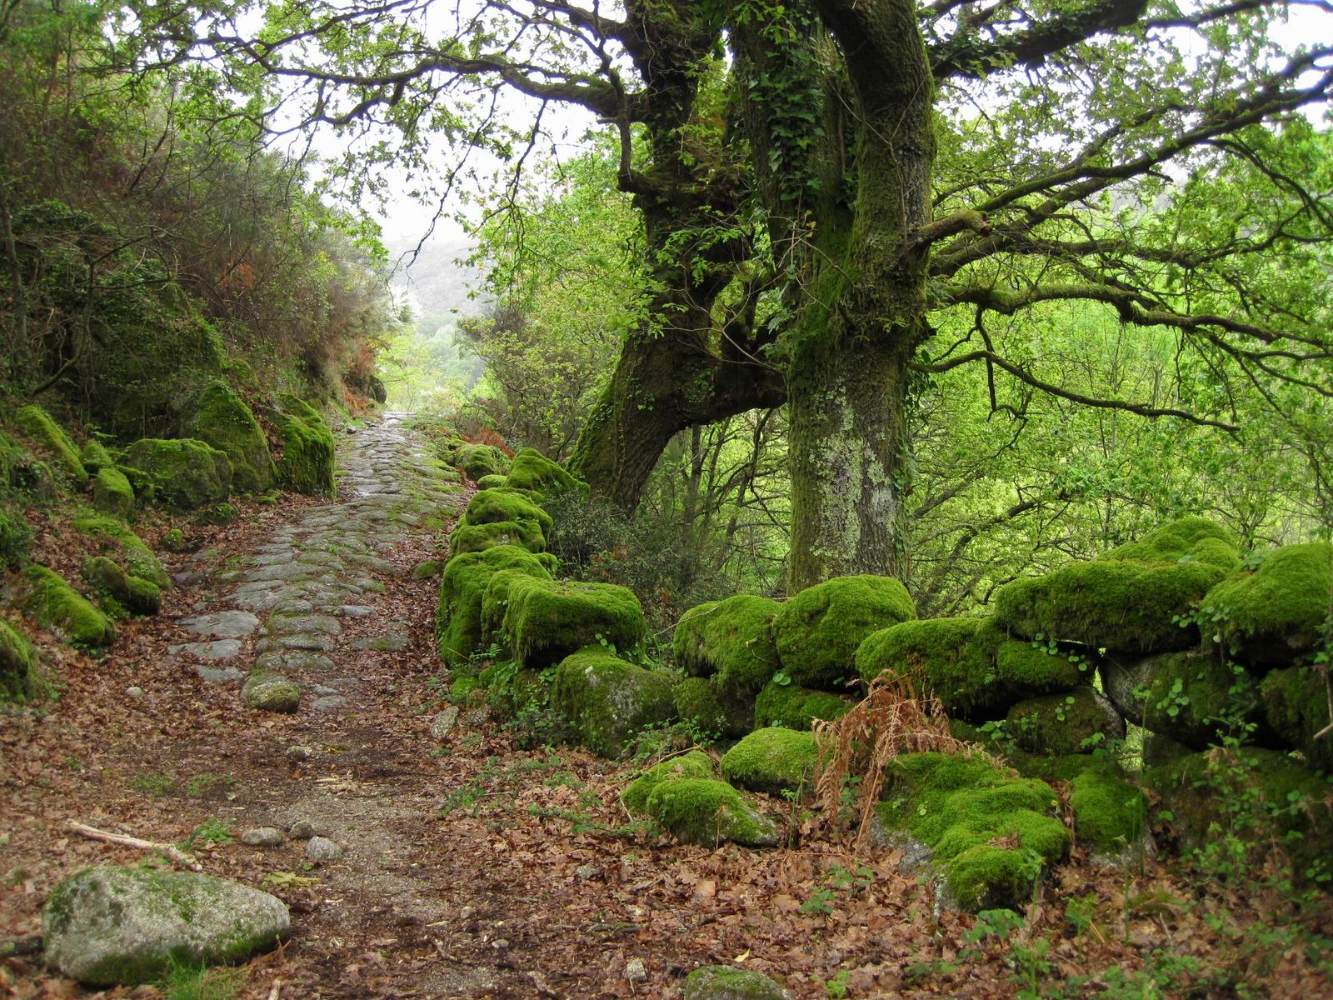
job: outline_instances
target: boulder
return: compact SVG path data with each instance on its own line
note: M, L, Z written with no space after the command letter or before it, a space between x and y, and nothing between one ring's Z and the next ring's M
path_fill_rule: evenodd
M1333 738L1326 736L1315 740L1315 735L1330 725L1326 678L1322 673L1312 667L1296 666L1270 672L1258 687L1263 719L1269 732L1283 745L1300 751L1309 766L1333 774Z
M486 475L507 474L510 466L510 459L496 446L477 444L463 444L453 451L452 464L462 470L469 479L478 480Z
M83 571L85 579L105 597L103 604L115 613L121 612L132 615L149 616L159 613L161 605L161 593L159 588L151 582L129 574L112 560L104 556L95 556L86 561Z
M1325 630L1329 614L1329 596L1333 591L1333 545L1325 541L1280 547L1265 555L1255 571L1240 573L1217 584L1204 596L1200 610L1201 618L1215 625L1215 637L1238 659L1258 672L1308 659L1327 637Z
M539 497L551 494L575 491L587 492L587 484L578 479L561 466L547 458L535 449L525 448L515 454L510 464L505 485L515 489L526 490Z
M206 875L106 865L85 869L57 884L42 911L46 962L61 973L90 986L134 985L158 980L173 967L182 963L205 965L239 962L276 944L291 929L288 908L274 896L240 884Z
M995 602L996 622L1016 636L1048 642L1069 642L1114 653L1137 655L1191 648L1199 642L1198 630L1189 624L1192 610L1210 589L1240 564L1233 538L1223 529L1203 518L1186 518L1165 525L1137 542L1112 550L1098 560L1070 564L1038 578L1018 580L998 590Z
M654 789L664 781L688 778L701 779L716 779L716 769L711 757L699 750L691 750L686 753L663 760L644 771L627 786L621 797L626 809L632 813L645 814L648 799Z
M883 673L916 692L936 696L951 716L971 720L993 718L1021 699L1069 689L1088 680L1074 661L1031 643L1011 640L987 620L971 618L943 618L907 621L870 634L857 649L855 662L858 673L867 684Z
M18 568L23 562L31 536L31 530L25 518L17 512L9 512L0 505L0 567Z
M814 736L810 733L780 727L757 729L743 738L721 758L722 775L728 781L744 789L772 794L810 790L819 751Z
M1105 695L1126 719L1154 733L1165 735L1196 750L1218 743L1235 729L1256 716L1257 696L1254 681L1239 667L1233 669L1214 655L1180 651L1135 659L1108 656L1099 666Z
M898 755L888 763L882 801L875 812L884 829L904 834L924 844L952 903L969 912L1000 907L1015 908L1028 900L1045 870L1065 857L1069 847L1069 832L1056 816L1059 801L1050 786L1039 780L1013 777L985 757L928 752Z
M27 638L5 619L0 618L0 700L25 700L34 694L36 678L35 673L37 658L36 651Z
M253 709L287 714L296 712L299 707L301 694L299 686L287 678L274 674L252 672L242 688L241 696L244 704Z
M271 489L277 477L277 471L270 453L266 436L246 403L224 382L214 382L201 393L195 404L195 411L186 425L191 437L201 440L227 454L231 462L233 491L241 493L261 493Z
M499 474L491 474L483 476L476 481L477 489L482 490L499 488L503 488L508 485L507 476Z
M713 847L724 840L752 847L773 847L778 843L778 831L775 824L746 801L736 789L722 781L704 778L679 778L660 782L650 793L645 804L645 812L677 839L683 842Z
M757 972L728 966L717 965L697 968L685 978L682 1000L792 1000L792 995L773 980Z
M82 484L88 479L88 472L80 457L79 451L63 428L56 422L44 408L35 403L19 408L14 414L15 424L43 450L47 452L77 483Z
M854 662L856 650L864 639L873 632L916 617L913 601L903 585L891 577L860 575L835 578L801 591L783 604L774 619L772 629L781 666L794 683L807 687L832 690L855 675Z
M133 489L127 476L119 469L113 466L104 466L97 471L93 484L93 505L96 510L104 514L122 519L128 518L134 509L135 497Z
M231 491L232 473L231 463L227 455L202 441L191 439L142 439L130 445L125 454L125 464L140 472L151 482L153 498L177 509L192 510L225 500Z
M90 649L103 648L112 644L115 638L115 629L110 619L74 589L58 574L44 566L34 564L23 571L22 607L44 628L50 629L75 646Z
M815 691L792 684L783 684L776 679L764 687L755 701L754 720L757 727L778 726L801 730L809 730L814 720L836 720L849 712L855 703L849 698L822 691Z
M455 555L447 563L441 575L435 625L437 646L441 658L450 666L464 665L483 643L482 606L488 583L496 573L507 570L546 580L550 580L549 561L514 545L500 545L480 551Z
M1018 746L1031 753L1060 755L1086 753L1103 746L1110 740L1123 739L1126 732L1124 720L1105 696L1090 687L1081 687L1066 693L1043 696L1017 703L1006 715L1007 729Z
M318 411L303 400L291 395L284 395L280 400L281 408L276 414L274 423L282 437L283 451L276 468L280 485L299 493L331 497L335 491L336 446L333 434Z
M555 581L527 575L509 574L506 601L498 630L513 658L529 667L537 668L556 662L584 647L599 645L621 651L632 650L642 641L645 631L644 616L637 597L627 588L611 584L571 581Z
M111 516L86 512L75 517L72 522L76 531L96 539L100 551L110 555L132 575L151 582L160 589L169 589L171 581L169 576L149 546L131 529L123 521Z
M673 685L673 698L679 718L694 725L704 739L742 736L753 728L754 713L752 700L748 703L724 698L718 689L716 678L684 677Z
M648 670L620 659L599 646L581 650L565 658L558 667L552 692L552 704L575 739L593 752L606 757L619 757L643 729L671 721L675 715L671 676L665 672Z
M693 676L715 678L719 690L735 701L751 703L780 667L778 652L772 633L772 622L783 606L768 598L751 595L737 595L732 597L698 606L686 612L678 624L673 637L673 654L677 665Z
M1097 860L1117 862L1135 857L1144 849L1148 830L1147 801L1140 789L1116 773L1111 765L1095 765L1087 768L1073 778L1070 784L1069 804L1074 824L1075 837Z
M514 544L533 552L544 552L552 521L551 517L524 494L503 488L480 490L473 495L463 516L451 535L450 544L452 554L470 551L479 551L496 544Z

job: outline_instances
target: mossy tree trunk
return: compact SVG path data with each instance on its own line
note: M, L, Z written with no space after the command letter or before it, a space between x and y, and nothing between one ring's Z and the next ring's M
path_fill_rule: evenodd
M825 0L817 8L844 55L857 126L855 189L848 225L839 214L824 212L817 217L822 247L843 247L841 254L817 253L809 295L787 344L793 522L788 588L793 592L833 576L849 573L898 574L903 568L900 522L909 469L906 414L912 355L926 336L926 252L914 235L930 219L930 177L935 148L930 118L933 88L926 51L917 26L915 5L907 0Z

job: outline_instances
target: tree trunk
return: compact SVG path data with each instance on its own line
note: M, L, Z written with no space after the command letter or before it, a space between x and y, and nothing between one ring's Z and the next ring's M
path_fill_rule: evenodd
M934 90L912 0L825 0L817 5L845 58L857 109L856 186L850 229L841 235L838 219L821 218L819 241L826 249L787 353L793 510L789 587L791 593L835 575L855 573L897 574L905 568L900 521L903 497L909 489L906 414L911 358L926 335L926 254L914 243L914 234L930 217L930 175L935 151L930 116Z

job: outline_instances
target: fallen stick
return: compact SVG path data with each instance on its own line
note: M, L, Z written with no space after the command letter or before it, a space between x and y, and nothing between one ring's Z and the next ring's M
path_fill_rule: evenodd
M195 858L171 844L151 841L127 835L104 831L70 819L67 824L70 829L87 838L112 844L144 850L154 850L163 852L172 860L197 872L202 870L202 866Z
M276 979L268 996L268 1000L279 1000L283 983L282 979Z

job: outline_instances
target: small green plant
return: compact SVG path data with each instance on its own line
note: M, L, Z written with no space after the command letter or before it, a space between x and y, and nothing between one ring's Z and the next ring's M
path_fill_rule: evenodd
M824 983L826 996L830 1000L844 1000L849 996L850 972L846 970L842 970Z
M221 846L231 843L233 839L231 831L222 821L215 817L209 817L193 831L180 846L184 850L188 851L198 844Z
M809 897L800 905L799 910L803 915L829 915L834 911L833 902L835 895L832 889L822 887L814 889Z
M216 797L224 794L234 783L234 778L229 775L221 775L208 772L204 772L189 778L184 787L185 792L189 797L196 798Z
M211 968L173 961L161 984L162 991L166 1000L230 1000L240 992L246 977L246 971L242 968Z
M132 776L128 782L130 789L157 797L164 797L171 794L175 789L175 779L166 773L154 772Z

